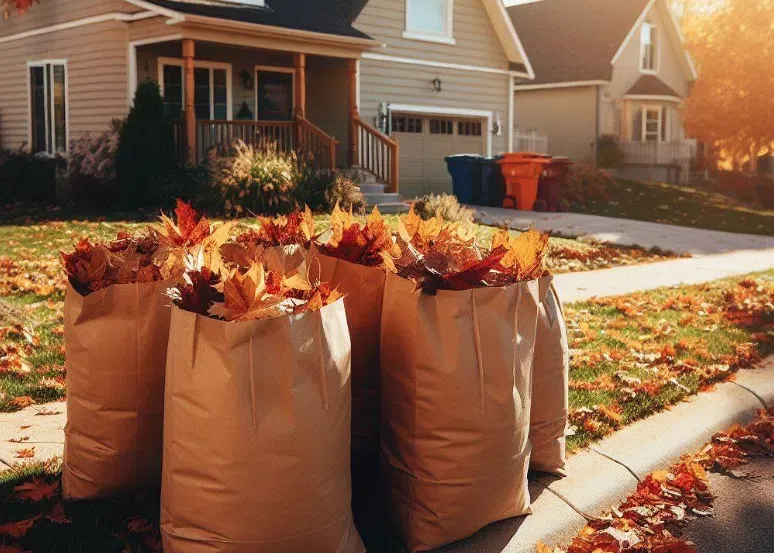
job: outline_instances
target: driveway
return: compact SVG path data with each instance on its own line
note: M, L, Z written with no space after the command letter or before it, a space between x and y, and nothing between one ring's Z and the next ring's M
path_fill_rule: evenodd
M622 245L637 245L647 248L657 247L680 253L689 253L695 256L725 253L734 251L774 249L774 236L764 236L732 233L632 220L573 213L542 213L512 210L492 207L470 206L477 213L477 220L485 224L494 225L506 224L509 228L518 229L533 226L538 229L564 235L591 238L599 241Z

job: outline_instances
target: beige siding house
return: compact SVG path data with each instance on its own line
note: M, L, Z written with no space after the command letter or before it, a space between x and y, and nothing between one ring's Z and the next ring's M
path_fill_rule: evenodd
M535 80L515 83L515 125L518 132L534 132L547 137L548 154L566 156L579 161L591 161L605 148L615 148L623 157L622 173L635 178L684 182L688 177L693 147L686 139L682 121L682 105L697 77L696 69L683 44L679 29L666 0L541 0L536 2L510 7L509 13L534 67Z
M37 152L65 152L71 140L106 130L111 119L125 117L138 83L151 78L159 83L169 116L173 119L180 155L189 161L201 160L207 150L240 138L250 141L270 140L287 149L301 150L321 167L354 166L373 176L389 192L411 195L452 190L443 157L457 153L496 153L511 149L514 111L512 91L515 80L530 79L534 73L501 0L49 0L33 6L27 14L0 23L0 148L15 148L25 144Z

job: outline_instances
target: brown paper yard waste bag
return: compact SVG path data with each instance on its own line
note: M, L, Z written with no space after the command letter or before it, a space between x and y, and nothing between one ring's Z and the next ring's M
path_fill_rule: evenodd
M385 287L381 335L382 381L382 463L389 513L411 551L425 551L465 538L492 522L528 513L530 500L526 482L530 450L528 439L531 366L537 322L539 292L537 281L523 282L500 288L480 288L463 291L438 291L434 297L414 290L415 284L389 273Z
M530 467L536 470L561 475L565 475L566 454L565 431L567 423L568 408L569 364L569 352L567 332L560 301L551 282L551 276L540 280L541 288L549 290L540 305L534 359L531 416L529 437L532 447Z
M227 322L208 318L173 307L167 369L161 520L164 553L361 553L365 550L354 525L350 504L350 346L343 301L338 301L317 311L247 322Z
M253 261L262 261L268 270L283 275L291 274L302 266L306 260L309 250L301 245L295 244L266 247L250 244L240 244L231 242L223 245L220 250L224 260L229 263L234 263L242 267L249 267Z
M64 310L64 335L66 352L68 421L65 430L63 477L63 494L66 499L81 499L103 497L119 492L156 488L160 485L165 366L170 312L164 291L172 284L170 280L146 283L116 284L83 296L68 284Z
M333 283L345 297L346 316L352 345L352 439L353 457L356 463L363 459L367 466L372 459L374 466L378 465L380 422L380 331L382 304L386 272L383 268L365 266L324 255L313 244L307 265L310 275L314 277L319 269L319 280Z

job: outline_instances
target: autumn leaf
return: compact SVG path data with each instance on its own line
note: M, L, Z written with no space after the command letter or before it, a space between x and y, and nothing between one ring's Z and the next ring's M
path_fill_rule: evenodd
M14 491L19 499L28 500L36 502L46 499L52 499L56 494L59 487L59 481L55 481L48 483L42 478L35 475L31 481L14 487Z
M392 233L377 207L368 216L364 225L360 225L352 213L342 210L337 203L331 215L330 224L332 235L326 244L320 244L319 249L323 254L360 265L390 267L393 259L401 255L400 249L393 239Z
M28 550L24 550L16 547L15 546L0 544L0 553L33 553Z
M69 524L73 522L65 516L64 506L61 503L57 503L52 509L50 513L45 518L57 524Z
M40 518L40 514L31 518L15 522L8 523L4 525L0 525L0 534L10 535L11 537L18 538L23 537L36 522Z
M16 450L15 455L16 458L20 458L24 459L29 458L34 458L35 454L35 447L32 447L32 448Z
M237 243L259 245L265 247L273 247L285 245L300 245L308 247L315 236L314 230L315 226L314 216L307 205L304 211L296 211L287 215L283 215L276 217L256 217L260 227L256 230L250 230L239 235L236 240Z
M27 396L20 396L11 400L10 404L12 408L19 409L23 409L35 404L37 403L31 397Z

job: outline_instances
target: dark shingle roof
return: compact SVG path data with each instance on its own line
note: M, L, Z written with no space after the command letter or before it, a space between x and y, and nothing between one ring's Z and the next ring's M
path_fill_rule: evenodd
M365 5L368 0L266 0L266 6L262 7L203 0L149 0L152 4L182 13L279 27L356 38L371 38L351 25Z
M627 95L649 95L682 97L681 95L657 77L653 75L644 75L628 90Z
M508 11L516 31L522 42L536 74L535 80L527 84L539 84L576 81L611 80L613 67L611 62L616 52L647 5L649 0L541 0L531 3L511 6Z

